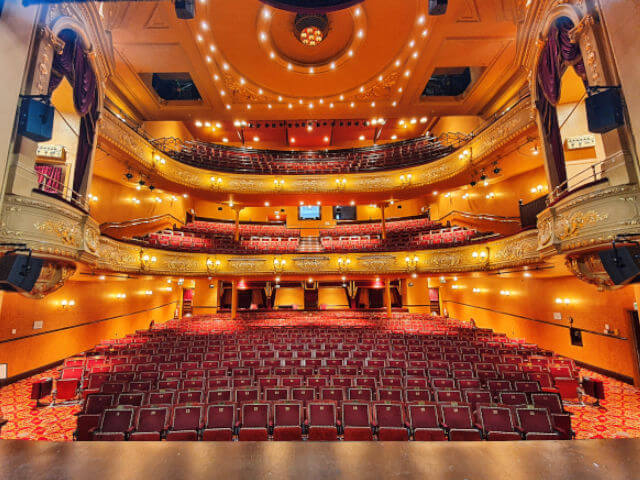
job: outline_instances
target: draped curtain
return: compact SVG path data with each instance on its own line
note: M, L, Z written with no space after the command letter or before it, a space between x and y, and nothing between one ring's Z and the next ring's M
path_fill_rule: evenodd
M79 41L76 33L70 30L64 30L58 35L65 43L63 51L59 54L54 56L52 67L52 73L49 85L49 95L57 88L64 78L67 78L73 89L74 107L81 118L77 152L73 180L73 194L75 198L83 188L95 137L95 127L98 113L97 80L86 52Z
M62 193L63 187L63 171L62 166L36 164L35 169L38 175L38 183L43 191L49 193L55 193L57 194Z
M586 72L579 45L570 41L569 32L574 26L572 21L565 17L561 17L550 28L546 43L539 58L537 72L537 94L536 105L540 115L544 137L551 149L552 158L549 166L552 171L553 187L565 183L567 176L562 141L556 107L560 97L561 78L568 67L571 65L587 86Z

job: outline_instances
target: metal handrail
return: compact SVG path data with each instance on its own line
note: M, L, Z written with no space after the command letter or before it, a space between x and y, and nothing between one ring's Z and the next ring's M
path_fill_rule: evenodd
M510 223L519 223L521 218L513 216L504 216L485 214L475 214L470 212L466 212L457 210L452 210L446 214L435 221L440 222L446 218L453 215L458 215L479 220L492 221Z
M605 167L607 161L606 159L593 164L570 177L552 189L547 199L547 206L554 202L563 195L589 184L594 183L606 178L605 174L607 170ZM588 172L592 173L588 177L574 185L571 186L571 190L569 190L569 183ZM601 167L598 174L597 167Z
M69 203L80 208L85 211L88 211L88 206L87 197L60 182L45 174L36 172L21 165L17 164L17 169L35 177L36 182L38 185L36 189L40 192L60 199L61 200ZM47 180L53 180L57 182L60 188L58 192L49 192L43 189L43 184L37 181L39 176L43 177Z
M105 222L100 225L100 229L109 228L126 228L146 223L151 223L166 217L167 218L171 218L180 224L185 225L185 222L179 219L173 215L168 213L164 213L166 214L162 214L150 217L133 219L121 222Z

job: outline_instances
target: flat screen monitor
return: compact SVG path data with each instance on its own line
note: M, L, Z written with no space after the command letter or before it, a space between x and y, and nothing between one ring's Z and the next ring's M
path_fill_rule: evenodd
M298 212L298 216L299 220L321 220L321 206L299 206Z
M333 218L337 220L356 220L356 206L333 206Z

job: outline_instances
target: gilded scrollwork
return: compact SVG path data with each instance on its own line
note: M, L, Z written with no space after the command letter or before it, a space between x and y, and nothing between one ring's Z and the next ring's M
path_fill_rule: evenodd
M293 259L293 262L296 266L299 269L306 272L319 272L326 271L329 265L330 261L330 257L316 256L308 256L306 257L298 257Z

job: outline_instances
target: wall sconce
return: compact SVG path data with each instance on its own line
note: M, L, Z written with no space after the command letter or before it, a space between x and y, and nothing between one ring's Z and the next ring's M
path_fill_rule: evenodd
M220 189L222 185L223 179L220 177L211 176L210 179L210 183L212 188L218 190Z
M411 185L412 181L412 174L410 173L408 174L404 174L400 175L400 182L402 186L406 187Z
M475 287L472 289L473 293L480 293L481 291L481 289L476 287Z
M151 290L146 290L145 292L144 290L144 295L145 295L149 296L153 294L153 291Z
M344 272L348 271L351 261L351 260L352 259L339 257L337 261L338 265L338 271L340 272Z
M141 249L140 253L140 257L141 269L144 270L148 270L155 262L156 264L157 258L154 256L149 256L151 255L144 253Z
M124 293L119 293L115 294L115 297L119 299L123 299L126 298L126 294Z
M451 288L456 290L464 288L463 287L463 286L455 284L451 286Z
M459 159L462 160L471 159L472 155L472 153L471 149L465 149L464 151L459 154Z
M545 186L544 186L540 184L536 186L531 188L531 193L539 193L545 190Z
M154 157L154 162L157 169L157 164L164 165L166 164L166 159L161 156L157 154L155 154Z
M182 286L184 283L184 278L180 278L177 283L178 286Z
M335 181L336 189L339 190L344 190L346 186L347 180L346 178L336 178Z
M473 259L478 259L482 261L488 261L489 257L488 247L486 247L481 250L477 251L473 251L471 255Z
M274 179L274 187L277 191L281 190L284 186L285 180L283 179Z
M417 269L419 261L419 257L417 256L412 257L408 256L406 257L405 258L405 263L407 272L415 272Z
M508 290L502 290L498 293L500 293L500 295L506 296L510 296L511 292Z
M66 308L75 306L75 300L70 300L64 299L60 301L60 305L62 309L66 309Z
M491 192L485 195L486 200L487 199L491 199L495 198L495 193L493 192Z
M138 205L142 202L140 200L135 197L134 196L131 200L132 203L136 205Z
M274 272L282 272L284 269L286 265L286 260L284 259L274 258L273 263Z
M563 298L565 299L560 298L556 298L555 301L556 304L565 304L567 305L571 303L570 299L568 298Z
M208 258L206 262L207 269L209 273L213 273L217 272L222 262L218 259L212 260L214 259Z
M89 193L87 196L89 201L93 203L98 201L99 199L98 197L94 195Z

